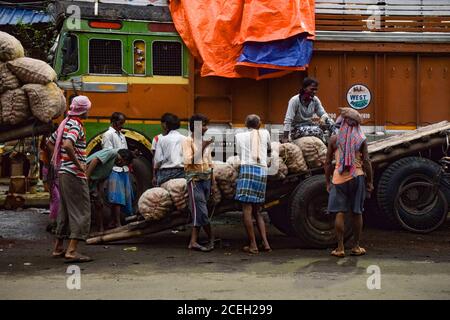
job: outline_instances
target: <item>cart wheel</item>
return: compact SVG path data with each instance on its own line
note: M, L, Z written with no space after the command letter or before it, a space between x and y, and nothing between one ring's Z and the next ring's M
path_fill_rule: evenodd
M293 192L290 199L289 213L290 217L291 225L294 231L295 235L300 241L302 246L313 248L329 248L336 245L336 240L334 228L334 215L327 214L328 198L328 193L326 190L326 180L324 175L315 175L301 182ZM345 228L345 241L352 235L351 225L351 217L347 214Z
M434 187L434 180L440 169L439 165L428 159L417 157L406 157L395 162L388 167L382 174L378 185L377 198L381 209L393 226L401 227L412 232L423 233L427 233L436 229L444 223L448 213L448 203L450 199L450 190L441 185L439 189Z

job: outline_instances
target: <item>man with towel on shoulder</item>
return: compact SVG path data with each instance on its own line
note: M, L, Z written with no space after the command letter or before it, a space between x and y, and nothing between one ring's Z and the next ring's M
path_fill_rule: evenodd
M340 127L337 134L331 137L328 147L327 158L325 166L325 172L327 184L327 191L329 192L328 213L332 214L336 214L335 221L335 228L338 245L336 249L332 251L332 255L338 257L345 257L344 242L344 236L345 214L352 214L353 224L354 245L351 251L351 255L362 255L366 253L366 250L360 246L359 242L363 224L362 214L366 192L370 193L373 189L373 177L371 163L369 157L367 141L360 125L362 121L360 114L356 110L349 108L341 108L341 114L335 123ZM331 164L335 159L335 165Z

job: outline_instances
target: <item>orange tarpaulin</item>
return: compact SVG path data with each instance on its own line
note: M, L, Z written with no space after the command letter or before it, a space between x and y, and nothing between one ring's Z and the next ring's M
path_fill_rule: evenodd
M170 0L170 9L175 26L191 53L202 63L201 76L219 76L233 78L248 77L257 79L261 78L279 76L293 70L303 70L305 66L304 61L309 61L307 53L304 58L280 59L280 52L284 50L292 55L298 55L298 48L310 48L304 39L314 37L315 29L314 0L188 0ZM242 57L244 48L248 49L246 57ZM267 68L268 72L261 73L261 68ZM276 58L273 63L271 60L275 53ZM253 57L256 61L252 61L248 56ZM296 35L304 38L296 39ZM289 40L288 44L283 42ZM254 57L259 55L264 57Z

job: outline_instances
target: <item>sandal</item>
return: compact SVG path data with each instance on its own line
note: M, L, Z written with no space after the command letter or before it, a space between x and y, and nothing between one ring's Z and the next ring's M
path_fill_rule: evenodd
M208 252L212 251L213 248L209 247L206 247L199 244L196 244L192 246L187 247L189 248L187 249L203 252Z
M65 260L64 263L82 263L89 262L93 261L93 259L87 256L81 255L83 254L76 253L74 257L69 257L65 256Z
M345 257L345 252L343 251L339 251L336 249L332 251L331 254L331 255L336 257L341 258Z
M66 251L67 250L64 250L60 252L52 252L52 257L55 258L61 258L65 257Z
M351 255L354 256L360 256L366 254L366 250L365 249L361 247L356 247L358 248L353 248L351 251Z
M259 254L259 250L257 249L252 249L248 246L245 246L241 249L245 252L251 254Z

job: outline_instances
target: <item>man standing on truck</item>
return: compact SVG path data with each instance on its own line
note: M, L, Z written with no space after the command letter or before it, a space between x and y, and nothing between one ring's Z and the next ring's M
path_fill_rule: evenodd
M284 121L284 133L282 139L283 144L289 141L289 133L293 141L304 136L315 136L322 139L323 135L322 129L312 121L315 114L330 126L333 122L323 107L320 100L316 95L319 83L316 79L308 77L304 79L302 88L299 93L290 99Z
M203 137L208 128L209 119L205 116L201 114L194 114L189 121L189 127L191 135L184 140L183 146L184 164L189 200L189 207L191 214L193 224L190 242L188 248L194 250L204 252L208 252L214 249L214 240L208 215L208 211L207 204L211 193L212 173L212 160L210 144L213 143L213 139L208 140L204 140ZM198 243L198 239L200 228L204 229L208 237L209 245L203 246Z
M338 134L331 137L328 147L327 158L325 168L325 172L327 184L327 190L329 193L328 212L335 214L335 228L338 245L336 249L332 251L332 255L338 257L345 257L344 242L344 238L345 214L352 214L354 243L351 254L357 256L366 254L366 250L360 246L360 236L362 232L363 222L362 216L365 197L366 192L370 193L373 189L373 176L366 138L360 125L362 120L360 114L356 110L349 108L341 108L341 114L336 123L340 127ZM332 163L335 159L334 171Z
M108 195L108 201L111 205L111 208L114 220L111 227L117 227L121 226L121 211L128 215L133 214L133 209L132 205L134 196L131 185L129 173L129 169L128 165L120 166L115 165L109 177L107 185ZM126 118L124 114L120 112L114 112L111 116L111 125L107 131L103 134L102 141L102 149L128 149L126 138L122 131ZM129 193L125 191L129 189Z
M86 138L83 124L81 120L86 118L91 105L90 100L85 96L77 96L72 100L69 111L67 116L58 127L57 131L52 134L48 142L49 147L53 154L51 162L55 171L59 174L60 204L57 219L56 241L52 256L55 257L65 257L68 262L87 262L93 259L78 253L77 249L79 240L85 241L89 234L91 219L91 214L89 192L86 173ZM67 250L64 250L64 238L70 239Z
M172 179L181 178L185 178L184 169L184 162L182 145L186 137L177 131L180 127L180 119L175 115L168 115L165 120L165 125L167 129L167 134L163 136L158 140L154 160L154 170L157 179L156 183L158 186Z
M243 250L248 253L255 254L259 253L254 230L253 222L253 218L256 220L257 226L262 239L262 245L260 250L267 252L272 251L267 238L265 222L260 212L260 207L265 201L265 197L267 178L267 156L270 151L270 135L268 131L260 128L261 121L259 116L253 114L247 116L245 123L248 131L236 134L236 150L241 160L240 170L237 185L235 200L242 203L243 219L249 242L248 246L244 246Z

